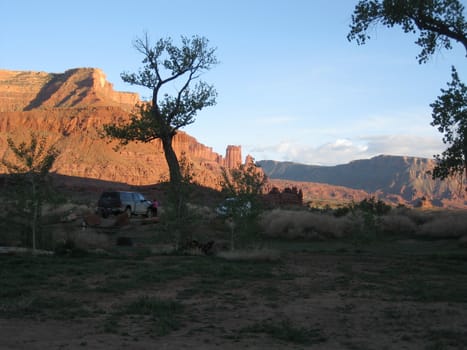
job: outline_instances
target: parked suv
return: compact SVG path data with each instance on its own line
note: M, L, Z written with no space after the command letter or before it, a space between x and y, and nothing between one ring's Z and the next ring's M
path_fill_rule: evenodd
M117 191L106 191L101 194L98 203L97 212L104 217L106 217L111 214L118 214L124 212L130 217L132 215L144 215L151 217L153 212L151 207L153 202L146 200L142 194L137 192Z

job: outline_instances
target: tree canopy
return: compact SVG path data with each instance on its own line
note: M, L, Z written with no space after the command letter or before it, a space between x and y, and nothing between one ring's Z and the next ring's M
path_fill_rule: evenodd
M213 86L199 80L202 74L218 63L215 53L216 49L209 47L209 42L206 38L196 36L188 37L182 36L180 46L174 45L171 38L160 39L152 46L147 34L142 38L137 39L134 43L136 50L143 55L143 67L136 73L125 72L121 74L122 80L128 83L145 87L152 90L152 97L151 101L140 104L138 113L131 116L130 122L122 125L105 125L104 129L107 135L113 138L119 139L122 144L126 144L131 141L149 142L156 139L161 139L170 174L170 179L173 184L178 184L181 180L180 166L172 146L173 137L179 129L195 122L195 118L198 112L204 108L215 104L217 95Z
M452 49L451 40L459 42L467 50L467 24L464 17L464 6L459 0L360 0L356 6L353 13L349 33L347 37L349 41L356 40L359 45L364 44L370 38L369 29L378 24L388 27L400 26L407 33L420 31L416 44L423 48L417 58L420 63L426 63L430 57L439 49Z
M431 104L433 121L431 125L437 127L438 131L444 134L443 138L443 142L449 146L442 154L435 156L437 160L437 164L432 173L433 178L439 178L444 179L451 175L462 175L465 171L467 179L467 86L460 81L456 68L452 67L452 81L448 83L448 89L441 89L442 95L439 96L435 102Z
M426 63L430 57L439 49L451 49L451 39L462 44L467 52L467 23L464 16L464 5L458 0L360 0L354 10L350 27L350 31L347 37L349 41L356 40L359 45L364 44L370 37L368 32L371 27L380 24L390 28L398 25L407 33L420 31L416 44L423 48L417 57L419 63ZM441 89L442 95L431 105L433 121L431 125L437 127L440 132L444 133L443 142L450 146L440 155L434 155L437 162L431 177L444 179L451 175L462 174L465 170L465 176L467 180L467 92L466 87L460 80L456 70L452 66L452 80L448 85L448 90Z

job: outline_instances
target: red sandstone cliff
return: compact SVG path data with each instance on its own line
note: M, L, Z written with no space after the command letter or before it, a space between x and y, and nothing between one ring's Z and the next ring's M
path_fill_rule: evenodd
M71 69L63 73L53 73L22 71L14 71L0 70L0 112L13 111L29 111L35 109L72 108L95 106L117 106L128 111L132 109L139 100L139 96L135 93L114 91L112 84L106 81L106 77L101 70L93 68L80 68L78 69Z
M129 120L129 113L139 100L138 94L114 91L112 84L106 81L105 76L101 70L92 68L70 69L60 74L0 70L0 157L8 156L7 137L13 137L17 143L26 139L31 131L35 131L45 136L60 149L61 153L56 162L53 171L65 175L121 182L137 185L156 183L168 179L168 169L160 142L156 140L148 144L132 143L116 152L114 148L118 144L101 138L99 134L105 124ZM241 147L229 145L225 159L210 148L198 142L192 136L180 131L175 137L173 143L174 149L179 157L183 153L192 164L197 182L206 186L218 188L220 180L220 170L222 166L232 167L241 164ZM0 173L6 171L0 167Z

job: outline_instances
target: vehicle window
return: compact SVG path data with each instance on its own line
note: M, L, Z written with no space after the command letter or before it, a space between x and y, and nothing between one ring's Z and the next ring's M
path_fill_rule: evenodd
M106 199L114 199L118 198L118 193L114 192L103 192L101 196L101 198Z
M121 199L125 201L130 201L131 199L131 193L123 192L121 194Z

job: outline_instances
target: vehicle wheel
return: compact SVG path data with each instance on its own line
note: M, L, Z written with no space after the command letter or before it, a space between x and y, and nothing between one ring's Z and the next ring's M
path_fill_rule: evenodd
M152 218L153 216L153 211L150 207L149 209L148 207L146 215L148 218Z
M125 210L125 212L129 219L130 217L131 219L132 214L130 206L129 208L128 206Z

